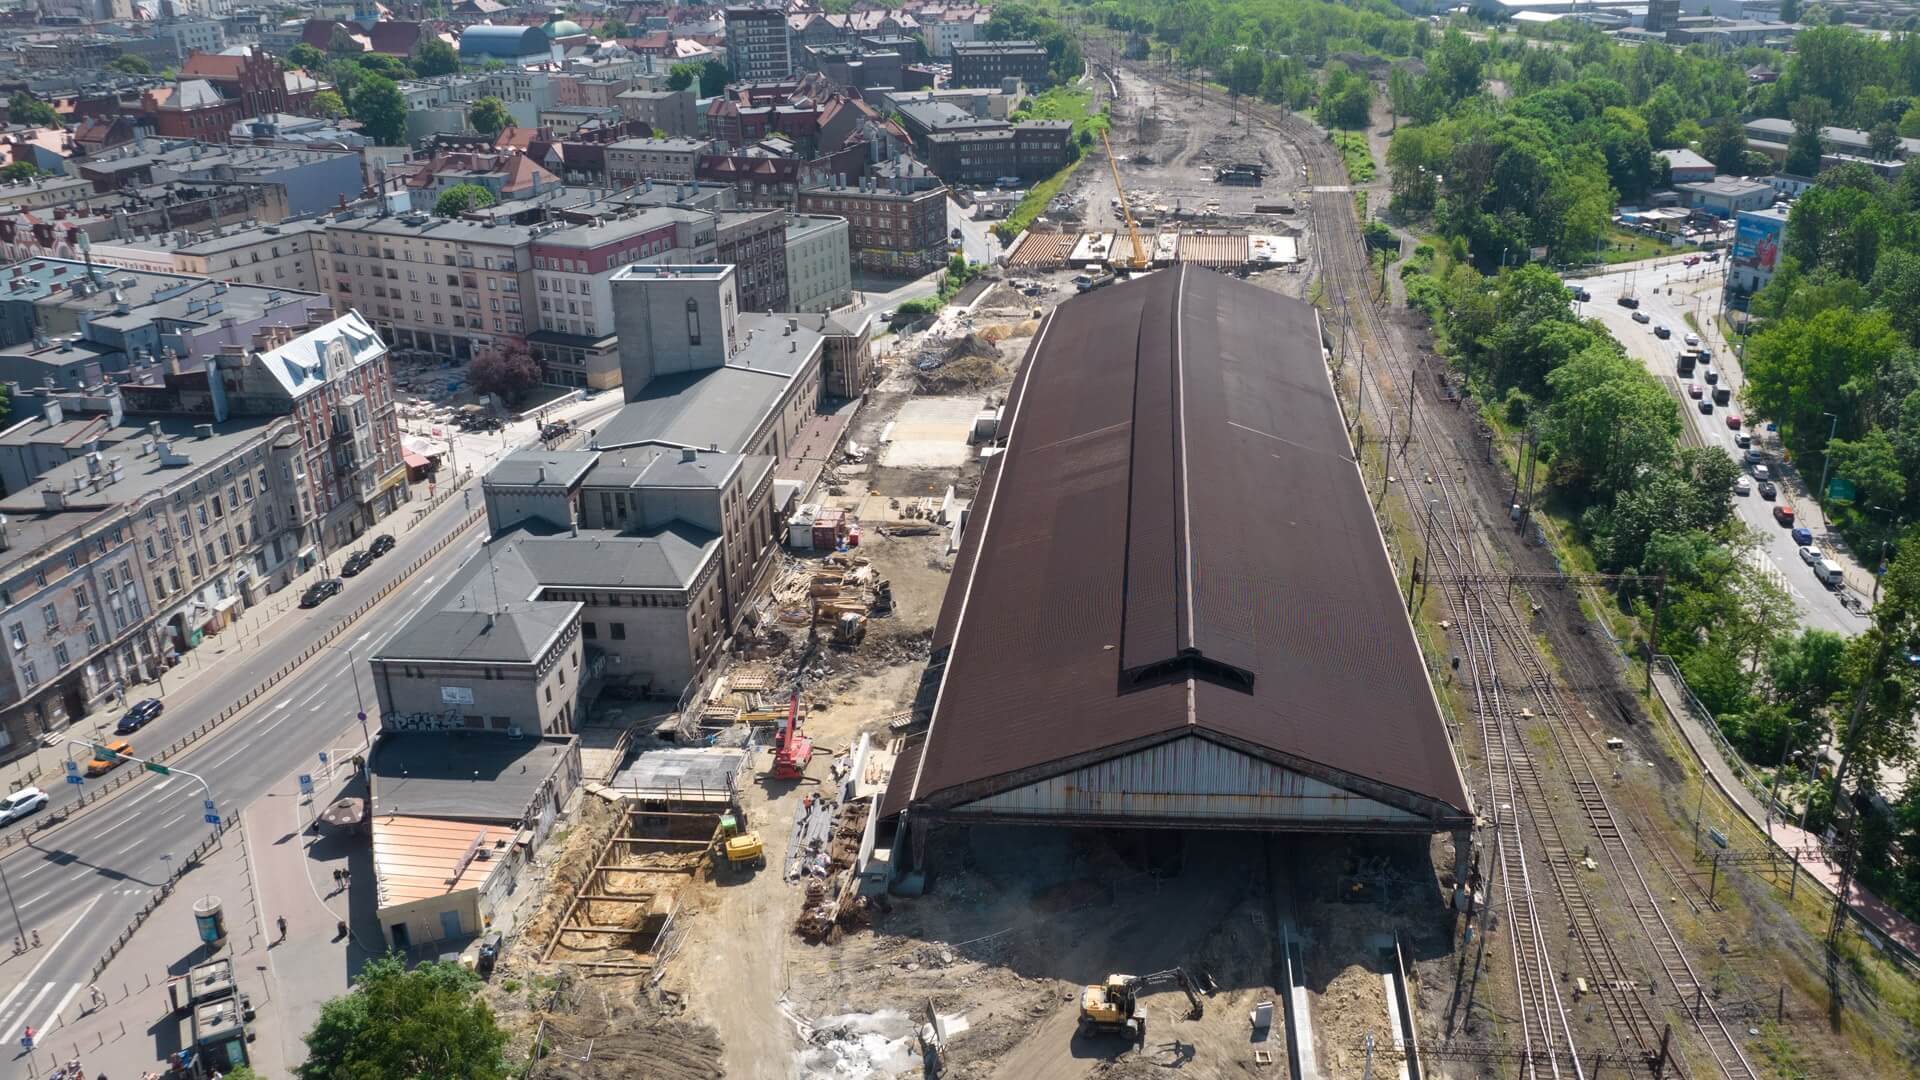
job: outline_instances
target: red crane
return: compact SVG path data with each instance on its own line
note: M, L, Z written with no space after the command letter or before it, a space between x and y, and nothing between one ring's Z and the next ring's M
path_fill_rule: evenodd
M770 774L773 779L792 780L803 779L813 753L811 742L801 729L798 714L798 691L796 687L791 696L789 715L776 744L775 760Z

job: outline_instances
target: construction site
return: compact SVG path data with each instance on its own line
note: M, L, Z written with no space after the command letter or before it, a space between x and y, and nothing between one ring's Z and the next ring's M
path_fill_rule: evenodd
M546 847L538 911L511 937L486 990L531 1077L759 1078L1264 1076L1293 1078L1904 1075L1908 997L1888 994L1907 961L1854 932L1846 965L1824 964L1817 932L1844 909L1719 796L1629 656L1587 625L1587 590L1497 521L1510 475L1455 407L1459 394L1422 359L1418 328L1374 294L1349 194L1304 190L1298 176L1338 176L1338 154L1303 120L1249 112L1132 69L1119 72L1113 164L1092 159L1075 178L1088 231L1131 249L1124 216L1107 217L1117 171L1134 214L1219 204L1220 217L1185 231L1162 270L1079 297L1062 277L1003 281L909 333L880 339L881 376L819 486L791 521L781 564L722 671L678 710L625 709L561 840ZM1237 282L1179 254L1201 230L1297 237L1300 269ZM1261 301L1253 288L1304 298L1316 282L1338 308ZM1264 183L1218 182L1204 171L1258 162ZM1389 408L1419 409L1383 457ZM1428 543L1429 563L1415 590L1407 567Z

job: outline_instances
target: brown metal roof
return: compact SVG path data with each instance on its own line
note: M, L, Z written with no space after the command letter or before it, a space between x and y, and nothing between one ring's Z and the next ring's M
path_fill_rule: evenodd
M1462 820L1470 804L1323 365L1319 318L1311 306L1208 271L1183 266L1069 300L1058 307L1037 335L1007 410L1007 446L985 479L935 632L933 672L940 682L925 746L901 760L885 804L950 807L1164 739L1196 734L1341 782L1437 821Z

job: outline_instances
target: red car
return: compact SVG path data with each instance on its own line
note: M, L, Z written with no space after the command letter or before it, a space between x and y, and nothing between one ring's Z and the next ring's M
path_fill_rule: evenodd
M1782 503L1776 505L1773 509L1773 515L1778 523L1785 527L1792 527L1795 521L1794 510L1790 505Z
M1703 388L1699 383L1689 382L1686 388L1688 396L1695 399L1701 398L1703 393Z
M1730 413L1726 415L1726 423L1729 428L1737 430L1741 428L1742 424L1742 418L1740 414L1736 413Z
M1697 265L1702 261L1699 255L1689 255L1683 260L1683 264L1688 267L1692 267Z

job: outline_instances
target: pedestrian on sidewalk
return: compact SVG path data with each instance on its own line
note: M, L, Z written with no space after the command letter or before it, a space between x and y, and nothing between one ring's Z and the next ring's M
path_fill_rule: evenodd
M287 936L287 921L284 916L277 917L278 940L284 942Z
M102 992L98 989L97 985L90 984L88 988L89 999L93 1009L97 1009L102 1007L106 1004L106 1000Z
M343 874L340 869L336 868L331 871L336 893L343 887Z

